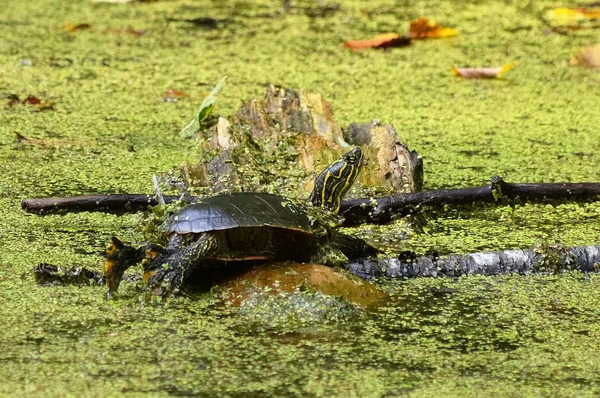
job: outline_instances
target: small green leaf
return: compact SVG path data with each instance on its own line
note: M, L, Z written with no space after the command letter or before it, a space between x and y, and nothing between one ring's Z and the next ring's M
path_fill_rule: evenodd
M216 95L218 94L228 76L224 76L220 81L213 89L209 95L202 102L198 111L197 117L192 120L187 126L182 129L180 133L180 137L184 138L188 138L192 137L195 133L199 131L203 121L205 121L212 112L213 110L213 105L217 98Z
M205 108L200 110L198 115L198 119L199 123L202 123L212 112L214 107L211 103L211 105Z

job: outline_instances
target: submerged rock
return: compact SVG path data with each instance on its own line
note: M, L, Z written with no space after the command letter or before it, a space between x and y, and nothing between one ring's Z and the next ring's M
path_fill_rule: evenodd
M336 322L343 322L363 314L364 310L371 307L388 295L372 284L358 278L345 271L317 264L303 264L290 262L261 265L233 279L219 285L219 292L226 303L239 309L239 313L250 317L253 323L258 323L268 327L295 327L316 326Z
M227 289L227 301L235 306L243 306L257 294L268 293L269 296L278 296L301 291L306 292L310 291L319 292L327 295L339 297L351 303L366 307L370 306L387 295L374 285L356 277L348 272L323 265L288 262L263 265L258 266L251 270L221 285Z

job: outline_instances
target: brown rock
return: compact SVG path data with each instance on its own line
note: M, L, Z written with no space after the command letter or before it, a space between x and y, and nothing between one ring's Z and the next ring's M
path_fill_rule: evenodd
M263 295L266 291L270 297L302 291L312 291L343 298L347 301L365 307L372 305L388 295L375 286L344 271L338 271L330 267L316 264L305 264L289 262L263 265L257 267L221 285L226 293L226 300L234 306L241 306L256 295Z

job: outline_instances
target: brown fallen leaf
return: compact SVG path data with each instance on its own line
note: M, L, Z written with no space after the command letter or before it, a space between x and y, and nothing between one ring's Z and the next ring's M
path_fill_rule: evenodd
M80 30L84 30L88 29L92 26L91 25L86 23L78 24L77 25L69 23L65 23L63 26L63 30L70 33L75 32Z
M500 76L510 70L514 65L514 63L504 65L503 67L494 67L472 68L459 68L455 66L452 67L452 72L454 75L459 76L466 78L495 78Z
M455 29L443 27L430 20L426 18L420 18L411 22L410 27L409 34L410 38L417 40L431 38L450 37L455 36L459 33Z
M593 69L600 68L600 43L592 46L580 49L573 57L569 62L569 65L574 66L580 66Z
M8 95L9 100L8 105L13 106L19 104L28 105L32 105L35 109L35 111L53 110L53 103L48 100L43 100L31 95L24 99L25 100L20 100L19 96L15 94Z
M567 34L571 31L597 27L597 25L589 22L600 19L600 10L594 10L582 8L574 9L566 8L562 8L556 8L547 12L544 17L551 26L550 31L561 34Z
M600 10L590 10L583 8L573 9L562 7L560 8L556 8L547 12L546 15L546 19L556 24L563 25L575 25L583 20L588 19L600 19Z
M16 130L12 132L16 135L16 142L22 143L26 143L34 145L53 147L62 147L74 145L76 143L73 141L53 139L41 139L29 138L23 135Z
M29 96L21 102L24 104L27 104L36 105L40 104L42 101L38 98L34 96Z
M581 9L582 12L585 17L589 19L599 19L600 17L600 10L591 10Z
M24 142L37 145L49 145L49 140L32 139L24 136L22 134L15 130L16 131L13 131L16 136L16 141L19 142L23 143Z
M397 47L409 45L411 40L409 37L404 36L400 36L395 33L387 33L385 34L381 34L376 36L371 39L363 40L349 40L344 43L344 47L354 51L362 50L372 48L380 48Z
M549 11L545 14L545 18L554 25L571 26L575 26L585 19L584 15L578 10L561 7L562 8L556 8Z
M127 34L135 36L141 36L145 35L146 31L142 30L134 29L130 27L129 28L115 29L107 29L102 32L105 34Z
M23 103L22 104L28 105L32 105L35 109L37 111L53 110L54 109L53 102L48 100L43 100L38 98L34 96L29 96L21 102Z

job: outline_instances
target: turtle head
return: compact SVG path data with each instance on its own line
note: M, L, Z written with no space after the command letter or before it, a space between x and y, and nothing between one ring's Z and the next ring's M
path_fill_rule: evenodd
M338 160L329 165L326 169L317 176L313 190L308 200L315 206L324 208L335 214L339 211L342 198L355 181L362 167L363 153L359 146L347 152Z

